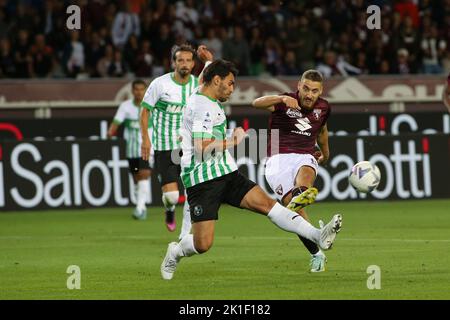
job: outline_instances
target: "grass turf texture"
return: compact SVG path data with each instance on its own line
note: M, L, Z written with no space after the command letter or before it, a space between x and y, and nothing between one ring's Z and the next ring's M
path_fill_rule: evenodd
M162 281L159 269L168 244L177 238L181 221L181 208L177 208L178 227L175 233L166 232L161 208L150 208L148 221L136 221L131 219L132 208L8 213L0 213L0 299L312 299L450 299L450 254L450 200L427 201L319 203L307 208L314 225L321 218L327 222L335 211L343 214L343 228L333 249L327 252L328 260L326 273L309 274L309 255L300 243L296 235L287 233L279 229L263 216L225 206L221 209L213 248L206 254L182 260L172 281ZM78 265L81 269L81 290L67 290L66 283L69 276L66 272L68 265ZM369 275L366 271L369 265L378 265L381 269L381 290L369 290L366 285Z

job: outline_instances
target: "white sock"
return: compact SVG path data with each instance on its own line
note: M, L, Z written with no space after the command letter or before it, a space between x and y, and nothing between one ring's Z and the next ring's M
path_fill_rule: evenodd
M162 198L163 203L167 211L173 211L175 210L175 206L178 202L179 196L179 191L172 191L170 192L164 192Z
M150 191L149 180L141 180L139 181L138 182L136 208L139 210L145 210L146 208L146 200Z
M312 254L312 256L325 256L325 255L321 249L319 249L319 250L316 254Z
M191 219L189 205L187 199L187 197L183 208L183 218L181 231L179 237L180 240L184 238L184 236L190 233L191 227Z
M268 218L276 225L280 228L286 231L291 232L308 239L316 243L320 242L319 241L320 235L320 230L314 227L307 221L302 217L296 213L284 207L280 204L276 203L269 213Z
M183 257L189 257L193 255L198 254L197 250L195 248L194 244L193 235L191 234L186 234L188 235L184 236L178 244L177 249L175 253L177 259L181 259Z
M135 204L137 205L138 193L138 183L137 181L134 185L134 189L133 192Z

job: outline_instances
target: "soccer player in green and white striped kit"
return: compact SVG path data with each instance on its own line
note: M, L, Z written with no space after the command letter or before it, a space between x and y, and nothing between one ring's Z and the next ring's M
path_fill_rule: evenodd
M181 172L180 160L180 129L182 122L182 114L188 99L199 83L199 79L191 74L195 64L195 50L189 45L182 45L174 48L172 52L172 61L174 72L165 74L153 80L146 92L142 102L143 110L141 114L141 128L147 128L147 120L150 113L153 130L151 142L146 130L142 131L143 141L141 154L144 160L148 155L151 146L155 153L155 167L162 186L162 200L166 210L166 217L165 222L168 230L172 232L176 229L175 214L175 207L178 202L179 196L178 180ZM180 239L190 231L191 225L189 209L186 200L183 212L183 221Z
M140 116L141 108L140 103L142 100L147 86L145 82L139 79L132 82L132 90L133 98L123 102L119 107L108 130L108 138L116 135L120 125L124 125L124 138L126 141L126 156L129 163L129 169L133 177L134 185L134 190L136 202L136 207L133 213L133 217L139 220L145 220L147 216L146 206L145 202L150 192L150 184L151 168L153 165L153 155L151 154L148 160L144 161L140 156L141 142L142 142L140 130ZM146 131L151 135L151 123Z

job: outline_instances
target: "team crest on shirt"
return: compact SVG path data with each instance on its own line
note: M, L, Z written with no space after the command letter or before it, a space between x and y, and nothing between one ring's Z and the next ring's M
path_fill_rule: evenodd
M275 190L276 193L281 196L283 195L283 189L281 183Z
M299 118L303 117L302 113L300 111L293 109L289 108L286 112L286 115L292 118Z
M319 120L322 110L320 109L314 109L313 112L314 116L316 120Z

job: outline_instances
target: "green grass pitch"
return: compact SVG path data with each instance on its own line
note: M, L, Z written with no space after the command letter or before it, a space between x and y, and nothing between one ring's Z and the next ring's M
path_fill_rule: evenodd
M164 226L162 208L150 208L148 221L131 220L131 208L9 213L0 213L0 299L263 299L450 299L450 200L317 203L307 209L315 226L320 218L327 220L336 212L343 213L343 227L332 250L327 252L328 260L326 273L309 274L309 256L295 235L280 230L263 216L226 206L221 209L213 248L206 254L182 260L172 281L161 280L159 268L169 242L175 240L179 232L169 233ZM381 268L381 290L368 290L367 285L367 267L375 264ZM81 270L81 290L67 290L66 283L69 276L66 272L69 265L78 265ZM180 226L181 211L179 207L177 217Z

